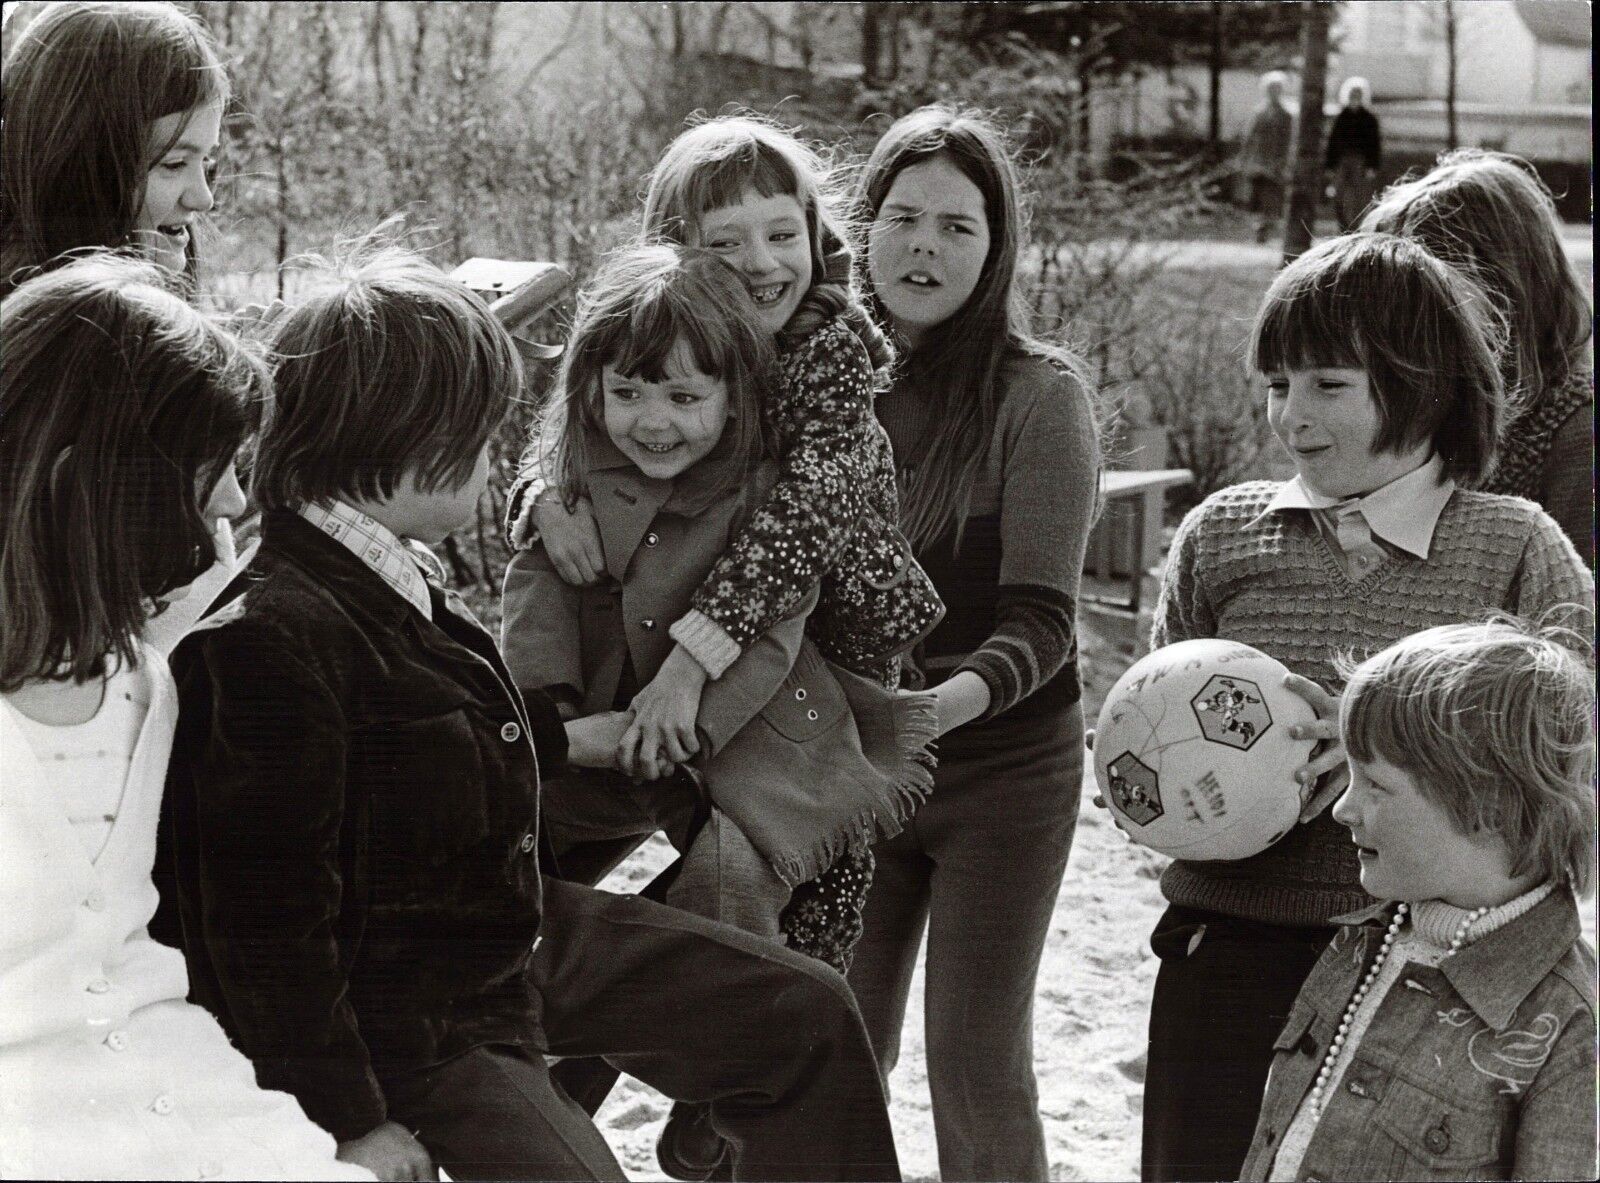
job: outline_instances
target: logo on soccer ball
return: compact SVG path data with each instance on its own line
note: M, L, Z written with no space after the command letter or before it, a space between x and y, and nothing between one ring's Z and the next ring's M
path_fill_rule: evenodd
M1110 791L1113 803L1119 812L1138 825L1147 825L1164 814L1159 791L1159 781L1157 773L1139 760L1132 752L1124 752L1108 764Z
M1191 702L1197 721L1206 740L1246 751L1272 727L1272 718L1259 688L1252 681L1214 674Z

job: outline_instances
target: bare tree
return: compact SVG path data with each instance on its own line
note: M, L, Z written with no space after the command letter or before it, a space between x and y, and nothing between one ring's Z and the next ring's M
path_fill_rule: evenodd
M1457 104L1459 41L1459 15L1455 0L1442 0L1441 18L1446 51L1446 93L1445 98L1447 133L1447 148L1452 150L1459 146L1459 135L1457 117Z
M1323 0L1302 0L1301 71L1300 100L1283 237L1283 256L1286 263L1301 255L1311 244L1322 191L1322 124L1328 60L1331 5Z

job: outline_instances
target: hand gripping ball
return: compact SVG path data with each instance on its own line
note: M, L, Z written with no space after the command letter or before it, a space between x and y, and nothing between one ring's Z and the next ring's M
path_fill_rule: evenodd
M1191 860L1238 860L1256 854L1282 837L1296 823L1301 803L1294 771L1307 761L1315 740L1289 738L1289 727L1316 719L1310 704L1282 685L1288 668L1275 659L1245 644L1217 639L1179 642L1148 654L1127 670L1111 689L1099 716L1094 744L1095 771L1100 790L1119 827L1139 843L1166 855Z

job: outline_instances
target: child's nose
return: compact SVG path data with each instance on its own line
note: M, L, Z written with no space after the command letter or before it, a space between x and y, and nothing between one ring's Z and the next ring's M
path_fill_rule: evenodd
M208 213L214 206L214 196L210 180L203 168L197 177L186 189L183 200L184 206L188 211L199 214Z
M1351 829L1359 819L1359 814L1354 801L1354 788L1352 783L1340 796L1336 801L1332 809L1332 816L1335 821Z
M769 246L763 242L757 242L748 248L743 261L745 270L752 274L764 274L772 270L775 265L774 256Z

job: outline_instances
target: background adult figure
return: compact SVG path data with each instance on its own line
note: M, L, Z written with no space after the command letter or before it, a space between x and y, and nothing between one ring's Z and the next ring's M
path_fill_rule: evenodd
M1341 107L1330 129L1325 152L1324 167L1332 176L1334 214L1339 231L1344 232L1355 226L1376 190L1376 174L1381 158L1381 136L1377 116L1370 110L1371 88L1366 78L1352 76L1342 83L1339 96Z
M1256 230L1257 241L1265 241L1281 212L1293 127L1294 116L1283 100L1288 78L1281 70L1272 70L1262 75L1259 84L1262 97L1252 116L1242 141L1237 164L1240 203L1260 216Z
M1032 1001L1042 948L1074 832L1083 765L1083 725L1076 660L1075 613L1086 539L1095 511L1100 458L1090 397L1071 355L1034 337L1016 281L1016 260L1024 245L1017 173L1000 131L975 114L928 106L895 122L876 146L860 179L858 214L870 227L867 267L872 311L897 334L905 361L891 390L880 396L876 409L893 443L903 492L903 530L948 607L946 618L914 653L913 662L939 700L941 740L934 793L898 837L877 847L878 876L864 913L865 929L850 976L886 1076L894 1064L922 929L927 926L926 1048L941 1175L948 1179L1045 1180L1048 1170L1032 1060Z
M1466 147L1447 154L1425 175L1396 183L1382 194L1362 227L1412 237L1436 255L1470 273L1489 292L1509 320L1510 340L1501 361L1513 412L1504 432L1500 459L1483 489L1535 499L1562 527L1592 570L1595 561L1593 459L1594 372L1587 347L1593 335L1593 310L1583 282L1563 249L1559 218L1550 192L1526 161L1507 154Z

